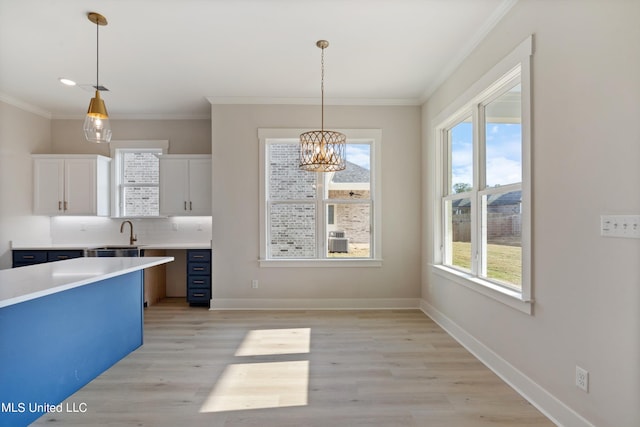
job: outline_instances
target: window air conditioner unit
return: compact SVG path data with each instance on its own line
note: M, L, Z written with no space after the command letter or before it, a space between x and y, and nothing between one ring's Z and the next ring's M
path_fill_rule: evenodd
M329 253L348 253L348 238L345 238L345 231L329 231L328 248Z

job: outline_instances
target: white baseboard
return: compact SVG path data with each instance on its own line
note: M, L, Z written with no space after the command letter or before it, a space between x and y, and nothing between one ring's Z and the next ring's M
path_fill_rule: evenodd
M420 300L420 309L478 359L558 426L567 427L596 427L584 418L508 362L483 344L446 316L424 300Z
M244 298L227 298L220 299L216 298L211 300L210 307L211 310L348 310L352 309L357 310L380 309L420 309L420 300L417 298L356 298L352 299L346 298L282 299Z

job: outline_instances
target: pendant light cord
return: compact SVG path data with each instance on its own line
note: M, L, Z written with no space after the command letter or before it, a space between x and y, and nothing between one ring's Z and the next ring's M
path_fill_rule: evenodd
M97 21L96 24L96 90L99 90L99 25Z

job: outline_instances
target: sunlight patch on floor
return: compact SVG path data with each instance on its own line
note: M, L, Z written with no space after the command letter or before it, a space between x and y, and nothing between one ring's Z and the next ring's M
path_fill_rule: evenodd
M276 362L233 364L226 367L221 377L201 408L199 412L215 412L298 406L308 405L309 361L286 361L284 362Z
M310 349L310 328L295 328L291 329L252 330L248 333L236 352L234 356L248 356L269 355L309 353Z

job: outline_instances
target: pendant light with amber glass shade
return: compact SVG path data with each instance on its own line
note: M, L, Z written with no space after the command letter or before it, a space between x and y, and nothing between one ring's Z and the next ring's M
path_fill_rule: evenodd
M101 143L106 143L110 142L112 134L108 115L104 101L100 98L100 90L108 90L99 85L99 27L108 25L105 17L95 12L91 12L87 14L89 21L96 24L96 76L95 97L91 99L90 103L84 123L83 128L86 140L90 142Z

